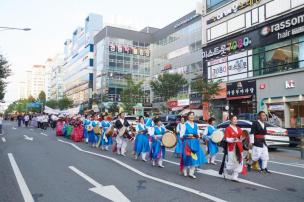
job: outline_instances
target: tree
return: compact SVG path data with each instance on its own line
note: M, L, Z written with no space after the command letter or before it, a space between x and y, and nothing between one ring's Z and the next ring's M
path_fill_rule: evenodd
M61 98L63 99L58 100L58 106L60 110L66 109L72 107L73 105L73 100L70 99L66 97Z
M121 102L122 102L124 106L124 110L128 113L132 113L133 111L133 107L138 103L142 103L143 101L144 96L144 92L142 91L142 87L143 81L141 81L137 83L133 80L131 76L128 76L125 78L127 82L127 87L123 89L121 96Z
M58 104L57 100L50 100L46 101L45 105L49 107L54 109L58 108Z
M212 114L213 110L211 109L211 105L213 98L214 100L214 96L219 95L220 91L222 90L220 86L221 80L214 81L212 80L198 79L194 81L191 86L192 90L192 91L196 91L200 93L202 93L202 101L204 102L208 102L209 113L210 111Z
M5 79L11 75L10 64L9 66L8 62L5 57L2 56L4 55L0 55L0 100L2 100L4 98L5 94L6 83L4 82L4 78Z
M115 102L111 104L108 110L110 113L115 114L117 112L119 112L119 106L117 102Z
M46 95L44 91L41 91L38 96L38 97L40 101L40 102L45 103L46 101Z
M157 80L149 82L155 95L161 97L166 101L173 97L177 96L181 88L188 83L186 79L184 78L182 74L175 73L173 74L169 73L165 73L161 75L160 75Z
M30 95L27 100L29 101L27 102L35 102L36 101L34 97L31 95Z
M208 102L212 100L213 99L215 95L219 95L221 89L220 84L222 81L220 80L216 81L200 79L198 79L194 81L191 86L192 90L192 91L196 91L202 93L202 98L204 102Z

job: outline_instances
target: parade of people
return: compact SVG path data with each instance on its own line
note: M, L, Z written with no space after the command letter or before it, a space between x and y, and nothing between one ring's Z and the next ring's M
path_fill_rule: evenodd
M77 142L82 142L87 143L94 148L100 148L101 151L112 151L119 155L127 156L128 146L129 141L132 145L133 151L131 152L136 160L140 157L143 162L151 161L152 166L164 167L164 161L166 154L172 146L167 146L167 144L163 139L164 135L174 134L176 141L173 145L173 155L180 159L180 172L183 176L187 176L196 179L195 171L200 168L206 163L216 165L216 157L223 145L223 153L228 156L222 163L220 174L226 179L230 179L234 181L238 181L238 176L250 170L251 166L255 163L260 165L260 172L265 173L270 173L267 166L269 159L268 149L265 139L267 132L266 112L262 111L258 113L258 120L252 123L251 131L254 141L251 141L250 135L237 126L238 119L237 116L231 115L228 127L223 130L216 129L216 120L212 116L208 120L208 124L203 131L199 130L194 113L190 111L187 115L180 117L174 131L169 131L158 116L150 118L149 113L137 118L136 125L132 126L125 117L126 113L122 111L113 119L112 113L98 113L66 115L62 114L53 114L49 116L46 114L32 114L32 127L35 121L40 122L37 126L44 130L48 127L46 117L50 117L49 124L55 126L55 132L57 136L63 136ZM21 113L16 120L25 119L25 127L28 127L26 123L30 115L26 114L22 117Z

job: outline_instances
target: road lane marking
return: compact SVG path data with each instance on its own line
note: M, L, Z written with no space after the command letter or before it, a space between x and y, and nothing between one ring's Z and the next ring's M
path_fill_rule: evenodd
M286 173L276 171L270 170L270 172L277 174L283 175L295 178L298 178L304 180L304 177L299 176Z
M21 191L23 197L25 202L34 202L34 200L26 183L16 162L14 158L12 153L8 153L8 156L14 173L17 180L17 182Z
M26 135L24 135L25 139L26 140L33 141L34 138L33 137L29 137Z
M287 166L299 168L303 168L304 170L304 165L302 164L295 164L291 162L292 163L285 163L274 161L268 161L269 163L282 165ZM174 151L172 150L165 150L172 153L174 153ZM218 153L219 155L223 155L223 153ZM220 160L216 160L220 162L222 161Z
M41 132L40 134L45 136L49 136L46 134Z
M57 140L63 143L71 145L78 150L82 152L90 154L104 158L112 161L120 165L137 174L141 176L158 182L177 188L200 196L216 202L225 202L225 200L221 199L216 197L188 187L178 184L159 178L148 175L139 170L124 163L114 158L99 154L85 150L82 149L75 145L75 144L58 139Z
M221 175L219 175L218 171L217 171L210 169L206 170L200 169L199 168L197 172L203 174L215 177L222 178L223 180L223 176ZM257 186L270 189L278 191L280 190L271 187L260 184L250 181L239 178L239 182L243 183ZM165 162L172 163L170 164L178 165L179 167L179 163L172 161L166 160L162 160Z
M287 166L299 168L304 168L304 166L300 165L294 165L294 163L293 162L289 163L286 163L274 161L269 160L268 162L270 163L282 165ZM223 153L218 153L221 155L223 155Z
M12 127L13 130L16 130L18 128Z
M5 137L2 137L2 141L5 142L6 142L6 141Z
M70 169L77 174L83 178L87 181L94 186L94 188L90 188L89 190L106 198L112 201L116 202L130 202L130 200L113 185L110 185L104 186L93 179L84 173L73 166L69 166Z

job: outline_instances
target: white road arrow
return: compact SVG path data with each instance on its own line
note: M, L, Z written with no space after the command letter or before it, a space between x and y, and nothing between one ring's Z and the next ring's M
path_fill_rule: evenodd
M33 137L29 137L26 135L24 135L25 139L26 140L33 141L34 138Z
M94 186L94 188L90 188L89 190L110 200L116 202L130 202L130 200L125 196L113 185L104 186L97 182L93 179L73 166L69 166L70 169L80 176L86 180Z

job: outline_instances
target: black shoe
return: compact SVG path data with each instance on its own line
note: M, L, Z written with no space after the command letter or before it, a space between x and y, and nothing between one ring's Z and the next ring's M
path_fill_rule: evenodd
M265 172L269 174L272 173L266 168L265 167L264 172Z

